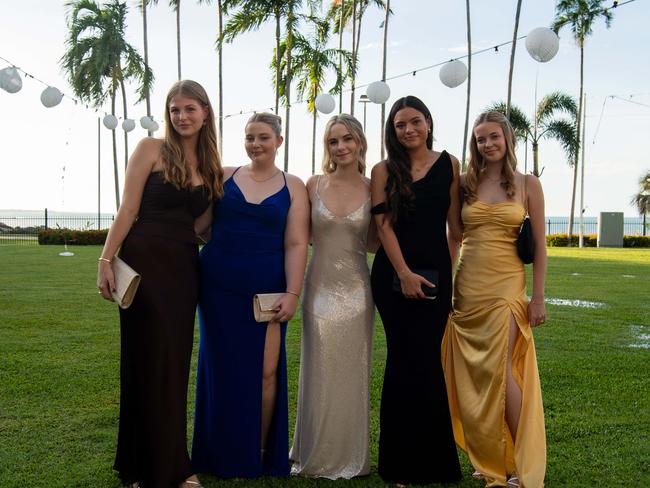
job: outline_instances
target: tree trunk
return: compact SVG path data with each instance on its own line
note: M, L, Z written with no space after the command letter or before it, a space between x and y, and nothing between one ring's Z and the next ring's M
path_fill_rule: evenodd
M120 204L119 178L118 173L117 153L116 140L116 136L115 129L111 130L112 136L112 148L113 152L114 174L115 200L116 198L116 211L119 210ZM115 89L113 89L111 93L111 113L115 116Z
M644 213L643 216L643 224L642 235L645 236L646 236L646 213Z
M466 166L466 160L467 138L469 122L469 116L471 97L471 62L472 58L471 41L470 0L466 0L466 12L467 32L468 54L468 67L467 90L466 111L463 137L462 160L462 169L464 170Z
M281 19L279 7L278 3L276 2L275 10L276 24L276 67L275 90L275 114L278 115L279 113L280 88L281 76L281 62L280 55L281 33Z
M287 55L286 68L286 80L285 91L286 99L285 122L285 134L284 143L285 147L284 158L284 171L288 172L290 141L290 121L291 99L292 64L293 34L292 36L293 14L291 10L288 15L287 28L286 57Z
M120 79L120 85L122 94L123 102L123 112L124 120L126 120L128 116L127 113L127 104L126 93L123 79ZM129 155L128 150L128 132L125 130L123 130L124 134L124 166L126 171L128 163L128 159Z
M390 0L386 0L385 17L384 21L383 44L382 74L382 81L385 82L386 76L387 54L387 43L388 25L390 9ZM380 132L380 146L381 160L385 159L384 135L385 115L385 103L382 103L381 107Z
M352 45L352 62L351 85L351 94L350 111L350 115L354 116L355 98L356 64L357 66L357 54L358 46L356 43L357 19L357 0L353 0L353 22Z
M313 113L312 136L312 170L311 174L314 175L315 173L315 153L316 137L317 115L317 111L315 106L314 105Z
M148 0L141 0L142 8L143 21L144 55L145 71L149 68L148 59L148 44L147 21L147 8ZM149 88L145 88L146 113L149 118L151 115L151 108ZM149 137L153 136L153 131L149 130L147 132Z
M178 80L182 80L181 69L181 48L180 25L180 8L181 0L177 0L176 13L176 18L177 40L177 62Z
M218 45L218 106L219 104L218 113L218 132L219 152L222 157L223 155L223 74L222 51L222 45ZM218 12L218 30L219 38L220 40L223 33L223 23L222 0L218 0L217 4Z
M343 22L344 14L344 0L340 0L339 23L339 72L342 72L343 60L342 50L343 48L343 32L344 26ZM341 90L339 94L339 114L343 113L342 112L343 96L343 90Z
M573 233L573 229L575 205L576 191L579 160L580 149L582 141L580 132L581 126L581 121L583 106L583 99L582 101L584 82L584 41L580 41L580 88L579 97L580 95L576 124L576 140L577 144L575 158L574 158L572 194L568 228L568 242L567 246L571 247L571 240Z
M100 117L97 117L97 176L97 205L98 203L97 212L97 230L101 229L101 122Z
M536 177L540 176L539 172L538 159L538 142L535 140L532 144L533 155L534 165L533 173Z
M511 99L512 83L514 67L515 56L519 22L522 0L518 0L517 5L515 22L512 45L510 63L509 69L508 86L506 108L506 116L509 120L510 115Z

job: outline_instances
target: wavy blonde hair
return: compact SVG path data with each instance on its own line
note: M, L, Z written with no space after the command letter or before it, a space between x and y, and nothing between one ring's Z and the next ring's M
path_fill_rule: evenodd
M161 150L164 179L178 188L191 188L191 174L181 142L181 137L172 125L169 110L171 100L174 96L181 95L195 100L208 111L207 118L199 133L196 150L198 162L196 170L207 187L211 201L223 197L223 171L218 150L214 113L205 89L198 83L192 80L180 80L170 88L165 103L165 135Z
M465 202L471 205L477 200L477 190L479 183L481 174L485 169L485 163L482 156L479 152L474 129L480 124L488 122L494 122L500 125L503 132L506 146L505 157L505 164L503 164L501 174L502 178L501 187L505 190L508 199L513 199L516 193L515 176L517 161L515 153L516 141L514 130L505 115L497 111L488 111L479 115L475 121L473 127L470 142L470 158L466 172L465 183L463 188Z
M356 156L358 170L361 175L365 174L366 163L365 161L368 144L361 123L353 116L346 114L341 114L331 117L327 123L325 128L323 141L324 149L322 168L324 174L330 174L336 171L337 165L332 159L329 149L328 141L331 128L336 124L341 124L349 131L357 145Z

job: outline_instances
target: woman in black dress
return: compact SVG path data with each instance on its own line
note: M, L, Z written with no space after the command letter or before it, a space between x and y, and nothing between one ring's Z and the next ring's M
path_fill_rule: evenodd
M426 106L416 97L408 96L395 101L387 120L385 138L388 157L372 169L371 189L373 209L382 245L375 257L371 277L373 297L385 329L387 345L387 357L381 402L378 468L380 476L385 480L400 485L458 481L461 475L452 431L440 354L441 342L451 305L452 283L451 262L446 233L447 222L452 235L460 234L460 226L456 217L459 203L458 184L460 167L457 159L445 152L432 151L432 117ZM427 297L433 290L437 297ZM437 272L438 283L433 283Z
M139 143L131 157L127 168L123 200L109 233L99 261L97 285L103 297L109 300L115 283L111 262L118 249L120 257L143 277L131 307L120 311L121 334L120 401L120 419L115 467L123 484L141 488L200 487L191 467L186 440L186 407L195 311L198 295L198 253L195 234L195 218L211 219L210 203L223 195L223 173L218 152L213 111L205 91L196 81L184 80L176 83L168 93L165 114L166 130L164 139L145 138Z

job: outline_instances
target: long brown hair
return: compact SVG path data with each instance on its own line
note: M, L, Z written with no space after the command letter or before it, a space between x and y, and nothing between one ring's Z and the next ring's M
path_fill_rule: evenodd
M183 149L180 136L171 123L169 108L173 96L181 95L195 100L209 112L204 125L200 130L196 149L198 162L196 170L201 177L209 192L210 199L220 199L223 195L223 171L218 150L217 140L213 110L206 92L200 84L192 80L180 80L173 85L169 91L165 103L165 136L161 151L164 179L178 188L191 188L191 174Z
M420 99L414 96L407 96L397 100L393 105L387 119L384 138L388 157L386 163L388 175L385 189L386 197L386 207L391 224L395 225L399 216L406 214L413 209L415 197L411 188L412 181L411 170L411 160L407 150L398 140L395 128L394 121L397 112L407 107L415 109L422 114L431 129L427 135L426 146L430 151L432 147L433 137L432 131L433 123L430 111Z
M323 141L324 149L322 167L323 173L328 174L332 173L337 170L337 165L332 159L328 142L330 130L336 124L342 124L350 133L357 146L356 155L357 165L359 173L363 175L365 173L366 163L365 161L367 149L367 141L361 123L353 116L346 114L340 114L332 117L327 123L325 128Z
M481 172L485 170L485 162L479 152L474 129L480 124L488 122L494 122L499 124L503 132L506 146L505 159L501 172L502 181L500 186L505 190L508 199L514 198L516 192L515 177L517 162L515 153L516 143L516 139L514 131L509 121L503 113L496 111L487 111L479 115L474 123L470 140L470 158L467 169L464 188L464 196L465 202L471 205L477 200L477 190L480 179Z

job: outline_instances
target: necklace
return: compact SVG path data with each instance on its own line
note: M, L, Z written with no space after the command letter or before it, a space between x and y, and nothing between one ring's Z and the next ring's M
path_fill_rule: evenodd
M258 179L254 177L253 176L253 171L250 169L249 168L250 174L249 172L249 177L254 181L260 183L262 183L268 181L277 175L280 171L279 169L275 169L277 170L270 176L266 178L262 179Z

